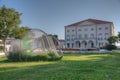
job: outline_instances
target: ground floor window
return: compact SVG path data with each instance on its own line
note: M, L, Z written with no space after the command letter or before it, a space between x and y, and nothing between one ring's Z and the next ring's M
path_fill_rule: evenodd
M74 43L72 43L72 48L74 48Z
M79 48L80 48L80 42L78 40L76 43L76 47Z
M91 43L91 47L93 48L94 47L94 43Z
M70 48L70 43L67 43L67 47Z

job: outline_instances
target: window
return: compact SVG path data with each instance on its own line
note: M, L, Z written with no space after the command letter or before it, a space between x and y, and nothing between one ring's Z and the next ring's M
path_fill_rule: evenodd
M74 41L73 37L71 40L72 41Z
M70 40L74 41L75 37L75 35L72 35L72 39Z
M94 38L94 34L91 34L90 37L93 38Z
M67 38L70 38L70 35L67 35Z
M70 35L67 35L67 41L70 41Z
M67 43L67 47L70 48L70 43Z
M74 30L71 31L74 32Z
M70 41L70 39L67 39L67 41Z
M85 34L85 38L88 38L88 36L89 35Z
M85 32L86 31L89 29L85 28Z
M100 40L100 38L97 39Z
M105 30L108 30L108 27L105 27Z
M99 36L98 40L103 40L102 36L101 39Z
M102 30L102 28L99 28L99 30Z
M99 33L98 36L102 36L102 33Z
M67 32L70 32L68 29Z
M91 31L95 30L93 29L95 28L91 28Z
M105 33L105 35L108 35L108 33Z
M81 31L81 29L78 30Z
M107 40L106 36L104 39L105 40Z
M81 33L78 37L79 39L83 37L82 36Z
M72 43L72 49L74 47L74 43Z
M94 47L94 43L92 41L91 45L92 49Z

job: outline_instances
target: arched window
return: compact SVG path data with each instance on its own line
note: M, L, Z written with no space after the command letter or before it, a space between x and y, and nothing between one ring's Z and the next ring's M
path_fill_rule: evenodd
M91 45L92 49L94 47L94 43L92 41Z

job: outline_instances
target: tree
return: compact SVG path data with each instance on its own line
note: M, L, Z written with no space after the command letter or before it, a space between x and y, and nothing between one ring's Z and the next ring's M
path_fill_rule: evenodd
M5 42L8 37L13 35L14 30L17 30L18 26L21 22L20 18L21 14L22 13L17 12L15 9L11 8L7 8L6 6L2 6L0 9L0 40L1 38L4 44L5 47Z
M108 38L108 41L110 45L114 44L118 39L118 37L116 36L112 36Z
M51 36L57 39L58 39L58 35L54 34L55 35L49 34L47 35L50 36Z
M18 27L16 28L15 28L10 36L10 37L14 37L15 39L19 39L23 38L23 37L28 30L29 32L30 28L28 27Z
M118 32L118 38L120 38L120 32Z
M120 42L120 32L118 32L118 39Z

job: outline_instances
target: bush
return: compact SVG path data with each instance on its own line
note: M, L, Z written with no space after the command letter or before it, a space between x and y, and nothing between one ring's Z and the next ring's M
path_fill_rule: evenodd
M59 60L63 57L61 56L59 56L57 52L51 52L47 53L49 52L37 54L30 52L14 53L12 53L10 52L8 56L7 56L9 61L50 61Z
M0 46L0 51L4 51L4 46Z
M107 45L106 48L108 50L112 50L118 48L114 45Z

